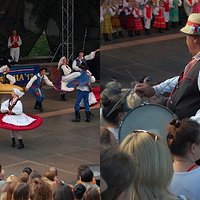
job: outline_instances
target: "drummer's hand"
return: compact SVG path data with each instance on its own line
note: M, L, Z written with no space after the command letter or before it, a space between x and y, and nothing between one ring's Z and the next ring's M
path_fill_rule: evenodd
M156 93L153 87L145 83L139 83L135 85L134 90L140 97L146 96L144 97L151 97L155 95Z
M23 89L25 90L26 93L28 90L28 88Z

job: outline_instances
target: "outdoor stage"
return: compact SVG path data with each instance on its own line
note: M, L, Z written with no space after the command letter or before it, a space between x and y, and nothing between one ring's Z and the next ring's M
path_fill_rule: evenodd
M57 167L59 175L66 183L74 181L76 177L77 168L82 164L86 164L90 165L95 164L99 164L100 151L99 140L99 104L92 107L92 111L96 117L89 123L85 122L85 114L83 110L81 113L82 119L80 123L74 123L70 120L74 118L73 106L75 99L75 92L69 93L66 94L67 101L60 101L58 92L48 86L44 86L44 89L46 98L44 101L44 112L40 113L36 110L32 109L35 101L34 97L27 93L22 99L25 113L38 114L43 118L44 122L40 127L34 130L24 132L23 137L25 148L21 150L10 147L9 131L0 129L0 163L6 172L6 177L12 174L18 175L22 171L24 167L28 166L38 171L43 175L46 170L51 166ZM52 68L57 72L57 67L53 66L49 66L45 64L45 66L51 70L50 79L54 81L57 77ZM0 99L8 97L1 95Z

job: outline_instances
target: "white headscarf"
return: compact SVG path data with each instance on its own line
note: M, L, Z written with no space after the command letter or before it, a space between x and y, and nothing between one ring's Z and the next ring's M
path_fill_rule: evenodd
M14 93L20 98L24 95L24 92L22 92L17 88L13 88Z
M60 68L63 64L63 62L66 57L64 56L62 57L61 57L58 63L58 65L57 69L61 69Z

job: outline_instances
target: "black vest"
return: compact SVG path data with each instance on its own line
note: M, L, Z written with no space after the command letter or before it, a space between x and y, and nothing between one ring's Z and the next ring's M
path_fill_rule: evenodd
M180 77L179 80L180 82L177 84L168 102L168 108L172 111L177 115L179 119L188 118L195 115L196 113L200 108L200 92L198 86L198 79L200 68L200 62L197 62L195 66L189 71L185 78L180 81Z
M59 69L60 69L60 72L61 76L64 76L64 73L62 67L61 69L62 65L61 65Z
M8 74L3 74L2 78L3 76L3 80L2 83L5 84L10 84L10 82L8 78L5 76Z

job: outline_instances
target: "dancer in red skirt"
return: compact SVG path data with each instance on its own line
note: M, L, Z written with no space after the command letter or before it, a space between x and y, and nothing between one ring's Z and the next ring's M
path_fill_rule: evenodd
M38 116L28 115L26 115L23 111L23 107L20 98L25 94L16 88L14 88L12 94L11 93L11 98L1 103L1 112L4 114L0 114L0 128L10 130L10 134L12 142L12 147L15 147L16 143L14 138L17 138L19 142L18 149L23 149L24 147L22 136L19 132L20 131L30 130L36 128L41 125L43 119Z
M135 29L135 33L136 35L140 35L141 33L142 32L139 32L143 30L143 26L141 18L142 16L142 12L139 8L139 3L135 2L137 3L134 4L135 6L133 10L134 21Z
M166 24L164 16L165 9L164 7L164 3L163 1L159 1L159 6L156 7L154 11L155 18L154 21L153 26L154 28L158 28L159 33L163 33L163 29L167 28L166 27Z

